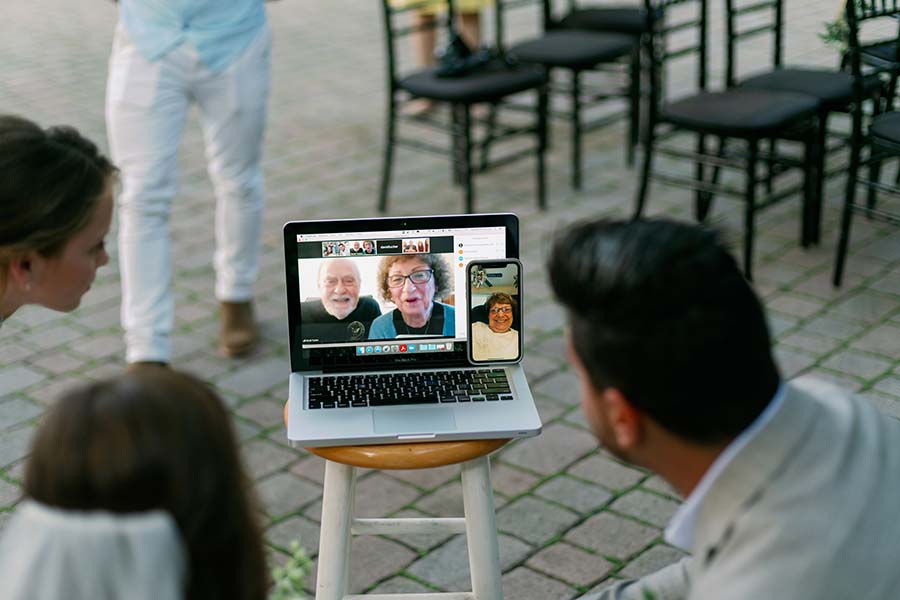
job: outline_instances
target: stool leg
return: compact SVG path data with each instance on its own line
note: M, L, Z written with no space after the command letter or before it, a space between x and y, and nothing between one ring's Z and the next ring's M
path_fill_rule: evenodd
M462 483L468 550L473 592L476 600L502 600L502 587L498 544L488 455L462 463Z
M316 592L315 600L342 600L346 593L353 510L353 485L355 477L354 467L327 460L326 465L324 484Z

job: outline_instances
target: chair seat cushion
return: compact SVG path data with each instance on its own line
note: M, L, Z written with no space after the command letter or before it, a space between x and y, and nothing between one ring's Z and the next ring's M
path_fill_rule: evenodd
M897 43L894 41L883 42L862 48L862 55L864 62L880 67L885 68L896 67L897 63Z
M400 80L397 85L414 96L447 102L462 103L474 103L495 101L507 96L540 86L546 81L546 74L543 69L525 65L519 65L511 68L496 61L479 70L461 77L443 78L436 76L434 68L414 73Z
M518 44L509 49L509 53L522 62L535 63L552 67L560 67L576 69L586 69L599 64L613 61L632 52L638 42L634 36L624 34L595 32L572 30L551 30L541 37Z
M832 110L846 107L853 99L853 77L850 73L823 69L789 68L783 68L748 78L741 83L741 87L801 93L815 97L820 101L822 108ZM878 79L870 78L865 80L865 93L872 93L879 84Z
M816 99L808 95L785 92L739 88L734 88L721 92L706 92L662 106L660 115L663 120L689 130L729 137L769 137L788 126L815 114L819 104Z
M896 112L888 112L875 117L872 122L869 131L872 136L896 144L900 144L900 113Z
M578 29L608 32L624 33L636 36L646 32L646 21L645 12L642 8L634 6L617 6L619 7L585 8L575 9L558 22L558 26L567 29Z

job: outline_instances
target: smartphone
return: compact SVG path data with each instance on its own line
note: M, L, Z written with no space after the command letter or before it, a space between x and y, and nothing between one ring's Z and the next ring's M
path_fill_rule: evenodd
M492 260L474 260L467 265L467 284L466 288L468 360L473 364L515 363L521 361L523 355L522 332L522 265L517 259L508 258Z

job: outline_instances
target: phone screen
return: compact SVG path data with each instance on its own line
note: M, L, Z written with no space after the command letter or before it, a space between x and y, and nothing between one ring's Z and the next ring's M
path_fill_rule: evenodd
M522 356L521 311L521 263L513 258L487 261L472 261L468 266L467 306L468 310L468 355L471 363L519 362Z

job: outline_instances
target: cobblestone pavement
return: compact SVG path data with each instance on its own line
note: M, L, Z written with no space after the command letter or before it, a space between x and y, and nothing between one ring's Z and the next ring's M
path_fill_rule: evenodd
M215 355L216 305L213 296L211 187L206 175L200 131L192 117L181 151L181 186L172 216L177 261L174 288L177 303L176 364L213 382L233 411L245 458L265 507L266 536L274 562L284 560L286 547L297 536L312 555L317 550L323 461L287 444L281 420L288 373L280 225L288 219L373 216L381 151L384 99L383 49L377 0L286 0L268 5L275 34L273 93L265 162L268 203L261 277L255 293L264 339L261 350L248 360L230 361ZM577 217L629 214L636 174L623 166L623 126L587 136L585 189L577 194L569 190L567 128L559 124L549 162L549 210L543 214L534 207L532 162L524 161L478 178L479 210L515 211L522 218L527 307L527 370L546 427L542 436L508 445L492 461L506 597L520 599L571 598L601 586L611 578L641 575L677 559L680 553L662 542L661 531L680 500L661 479L623 464L598 449L578 409L575 378L563 355L564 314L553 304L542 268L549 233ZM755 283L768 308L784 374L813 373L857 390L890 415L900 416L900 231L856 219L845 285L837 291L829 285L843 182L839 177L828 186L822 245L806 251L798 247L798 202L792 201L760 214ZM66 315L35 308L23 309L3 326L0 367L0 522L6 522L18 499L29 441L42 413L68 386L121 371L124 352L118 318L120 291L114 242L112 258L77 312ZM103 103L107 59L117 10L113 3L45 0L39 3L5 2L0 39L0 111L24 114L44 124L71 123L105 146ZM353 547L352 589L385 592L468 588L465 540L417 536L412 538L358 538ZM446 515L462 511L457 470L446 468L414 472L367 472L358 484L362 515ZM461 194L451 186L446 161L400 150L390 214L446 213L461 210ZM835 55L816 38L823 21L837 13L838 0L787 0L787 55L794 62L833 65ZM692 206L686 193L656 185L649 210L689 220ZM723 199L716 207L713 219L740 239L740 205ZM748 53L742 67L762 64L768 52L763 46ZM721 47L721 26L712 32L713 48Z

